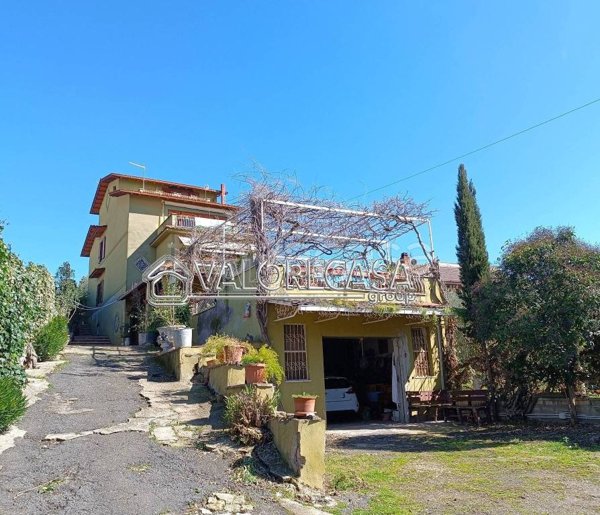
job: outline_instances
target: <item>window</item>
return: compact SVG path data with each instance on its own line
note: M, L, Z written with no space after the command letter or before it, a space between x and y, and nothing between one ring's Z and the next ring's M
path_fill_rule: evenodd
M102 305L103 301L103 291L104 281L100 281L97 285L96 298L96 306Z
M106 251L106 237L103 237L101 241L100 240L99 255L99 262L102 262L105 257Z
M287 381L291 381L308 380L307 359L305 332L304 325L300 324L284 324L284 348L285 376Z
M425 328L415 328L411 329L414 363L414 369L416 376L422 377L430 375L430 364L427 338L427 334Z

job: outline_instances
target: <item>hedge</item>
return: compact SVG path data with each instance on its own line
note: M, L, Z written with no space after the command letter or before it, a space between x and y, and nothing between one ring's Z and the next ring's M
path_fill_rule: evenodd
M3 227L0 223L0 377L10 377L22 385L25 381L25 376L20 362L27 341L31 341L39 329L50 320L54 313L54 280L45 267L30 263L26 265L15 255L1 237Z

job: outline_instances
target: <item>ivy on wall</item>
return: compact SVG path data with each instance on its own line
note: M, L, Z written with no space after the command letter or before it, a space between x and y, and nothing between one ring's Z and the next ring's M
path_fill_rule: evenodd
M0 377L13 377L22 384L24 380L24 373L20 363L26 343L32 340L36 332L51 319L55 311L55 295L53 278L45 267L31 263L25 265L3 240L1 236L3 228L0 224Z

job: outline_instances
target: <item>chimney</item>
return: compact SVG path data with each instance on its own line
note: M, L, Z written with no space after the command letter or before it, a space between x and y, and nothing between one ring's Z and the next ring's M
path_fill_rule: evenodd
M411 260L410 256L407 252L403 252L401 255L400 260L402 264L406 266L410 266L411 264Z
M221 204L225 204L226 195L227 195L225 184L221 183L220 191L221 203Z

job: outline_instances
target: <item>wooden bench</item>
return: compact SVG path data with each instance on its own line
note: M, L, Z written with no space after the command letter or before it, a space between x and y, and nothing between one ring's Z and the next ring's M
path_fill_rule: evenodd
M444 420L446 421L449 414L456 418L460 424L464 420L468 421L471 420L479 426L481 423L481 412L486 416L486 421L490 421L488 390L456 390L449 392L450 405L444 408Z
M435 390L431 391L406 391L407 395L409 410L409 416L412 417L415 410L417 422L421 420L423 415L432 410L434 414L434 420L437 421L440 411L445 415L445 409L452 406L449 399L448 392L443 390Z

